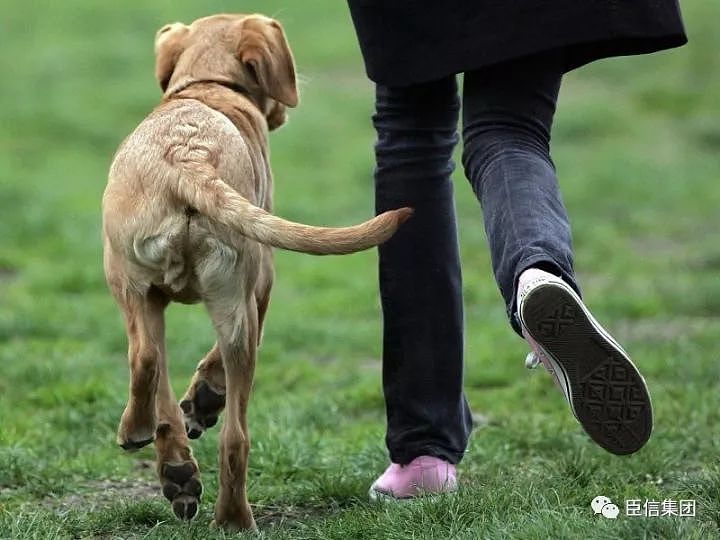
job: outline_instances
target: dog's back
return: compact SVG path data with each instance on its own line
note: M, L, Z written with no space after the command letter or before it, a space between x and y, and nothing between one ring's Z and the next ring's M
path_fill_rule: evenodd
M177 292L187 287L194 274L192 266L199 256L207 254L206 242L218 225L188 206L187 202L168 195L175 191L172 186L180 176L198 166L211 168L240 194L257 206L267 207L266 172L257 166L259 161L237 129L227 117L196 100L176 100L162 104L137 127L123 143L116 154L110 169L109 180L103 200L104 231L108 247L125 259L126 269L135 286L144 291L152 284L161 285ZM248 242L242 235L222 234L224 238L231 241L231 249L241 253Z

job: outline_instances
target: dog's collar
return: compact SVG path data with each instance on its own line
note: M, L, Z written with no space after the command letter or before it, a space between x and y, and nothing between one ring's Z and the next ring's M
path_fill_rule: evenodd
M196 80L190 80L173 89L166 94L166 98L170 98L192 86L199 84L215 84L226 87L236 93L249 97L251 96L249 90L244 86L231 81L220 80L216 79L200 79Z

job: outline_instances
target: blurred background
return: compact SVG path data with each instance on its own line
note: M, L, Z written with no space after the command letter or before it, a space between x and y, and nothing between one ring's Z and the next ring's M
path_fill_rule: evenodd
M477 426L461 470L462 497L389 509L366 503L367 487L386 464L380 356L381 331L374 251L347 257L321 258L276 252L277 274L250 410L251 450L249 491L259 525L271 538L716 537L720 520L717 422L720 403L720 232L720 4L711 0L692 0L682 6L691 43L683 48L650 56L601 61L566 75L553 134L553 153L574 231L577 270L589 307L631 353L650 385L656 416L655 436L638 455L617 459L594 446L578 427L547 374L524 370L525 344L510 330L490 268L479 206L460 170L455 175L463 261L466 308L466 388ZM208 529L216 492L217 428L193 444L206 488L201 514L192 526L175 523L152 474L153 449L126 456L114 445L115 433L127 391L126 345L122 319L103 281L100 234L100 202L110 161L117 146L158 102L161 93L154 79L153 36L161 25L220 12L262 12L283 22L301 77L301 103L286 126L270 136L277 215L322 226L350 224L372 215L372 86L366 78L346 4L335 0L305 2L271 1L41 2L8 0L0 8L0 342L0 538L171 538L224 536ZM168 313L168 348L175 391L181 395L197 363L214 341L211 328L202 307L172 306ZM614 499L697 499L697 516L602 520L591 514L588 502L598 494Z

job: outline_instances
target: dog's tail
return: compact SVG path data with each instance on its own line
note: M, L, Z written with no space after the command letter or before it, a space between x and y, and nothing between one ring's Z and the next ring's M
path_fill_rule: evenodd
M410 217L414 211L410 208L402 208L389 211L358 225L338 228L318 227L292 222L276 216L256 206L215 175L203 174L190 174L186 172L181 174L176 185L176 194L181 201L209 218L233 229L242 235L263 244L284 249L317 255L334 254L346 254L364 250L382 243L391 237L400 225Z

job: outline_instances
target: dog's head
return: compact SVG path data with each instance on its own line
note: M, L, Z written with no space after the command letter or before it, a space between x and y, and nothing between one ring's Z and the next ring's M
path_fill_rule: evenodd
M248 91L266 118L270 129L275 129L286 121L285 106L294 107L299 103L294 62L282 26L276 20L260 15L216 15L199 19L188 25L176 23L166 25L159 30L155 38L156 76L161 88L166 94L195 81L213 80L241 87Z

